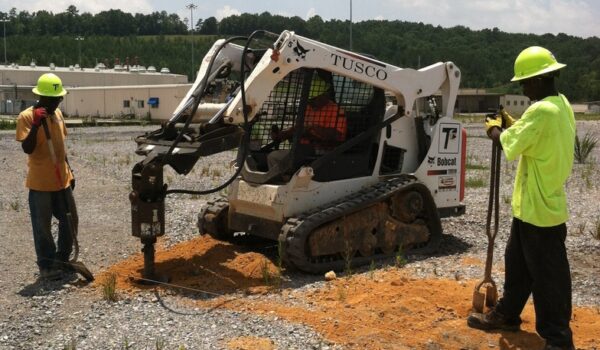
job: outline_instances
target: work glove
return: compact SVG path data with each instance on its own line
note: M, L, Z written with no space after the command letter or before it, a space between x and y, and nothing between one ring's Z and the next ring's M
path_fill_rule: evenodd
M487 115L485 121L485 127L486 133L489 137L490 135L490 131L495 127L501 130L502 130L503 119L501 115L497 114L496 115L492 114L493 115Z
M514 119L507 111L502 108L501 108L498 114L502 117L502 122L503 120L502 127L504 129L511 127L514 123L515 121Z
M32 124L38 127L41 125L43 119L47 117L48 115L46 109L42 107L38 107L33 110L34 115Z

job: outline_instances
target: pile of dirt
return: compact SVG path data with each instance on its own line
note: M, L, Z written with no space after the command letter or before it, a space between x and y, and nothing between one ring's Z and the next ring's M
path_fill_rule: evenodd
M520 332L483 332L468 328L465 320L471 309L473 289L477 281L465 281L415 278L402 269L390 268L331 281L322 288L310 288L303 292L285 289L278 292L282 297L236 298L225 303L219 298L206 301L193 300L202 307L222 307L271 316L276 315L291 322L309 325L330 341L355 349L398 349L419 348L442 349L486 349L498 347L502 349L541 349L545 343L535 332L535 318L532 305L528 303L522 315L523 323ZM273 288L265 284L264 273L277 274L277 267L264 255L206 237L200 237L165 250L157 249L157 272L171 276L173 284L223 294L240 290L267 292ZM572 326L577 349L596 349L600 343L600 308L574 308ZM117 264L103 274L116 273L118 290L134 291L143 287L130 280L130 276L140 276L143 263L143 258L139 255ZM229 348L243 348L254 343L255 339L237 340Z
M174 246L168 249L164 249L159 242L156 246L155 261L155 270L157 276L167 276L170 284L184 287L190 290L203 291L216 294L225 294L238 291L244 291L250 293L257 293L265 291L270 288L265 285L265 278L270 278L278 276L278 269L270 259L263 255L226 242L219 241L207 236L201 236ZM112 266L97 277L96 284L101 285L108 275L114 274L116 278L116 290L128 292L151 287L138 283L142 278L143 264L143 255L139 253Z

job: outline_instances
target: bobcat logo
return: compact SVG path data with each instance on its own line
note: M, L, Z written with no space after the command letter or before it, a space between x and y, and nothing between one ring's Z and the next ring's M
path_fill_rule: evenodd
M427 159L428 157L428 164L434 164L435 162L435 156L431 157L428 156Z
M299 62L301 58L302 60L306 60L306 54L311 50L309 49L305 49L299 42L295 41L294 40L295 46L293 49L293 51L296 55L297 56L296 61ZM294 46L293 45L292 41L287 45L290 47Z

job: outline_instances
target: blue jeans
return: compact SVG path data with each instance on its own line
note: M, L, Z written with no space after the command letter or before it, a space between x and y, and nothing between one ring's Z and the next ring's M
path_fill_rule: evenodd
M52 192L29 190L29 202L35 249L37 257L37 263L40 269L50 269L54 263L67 262L71 253L73 241L69 227L72 223L73 234L77 232L78 218L72 190L69 187L63 190ZM52 215L59 221L59 228L57 244L54 241L51 230L51 225ZM71 223L69 223L67 212L71 214Z

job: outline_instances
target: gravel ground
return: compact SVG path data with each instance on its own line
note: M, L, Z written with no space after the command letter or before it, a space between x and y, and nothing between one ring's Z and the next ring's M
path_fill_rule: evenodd
M97 290L81 285L74 277L51 283L38 282L24 180L26 173L26 157L14 139L14 131L0 131L0 166L3 182L0 198L0 223L4 241L0 248L0 304L4 311L0 316L0 349L46 349L67 348L74 343L77 349L153 349L157 348L176 349L183 345L187 349L227 349L227 341L238 337L251 336L268 338L280 349L337 349L341 346L331 344L307 327L280 320L274 315L266 317L247 313L222 310L207 310L186 306L193 295L170 293L158 295L150 291L128 296L115 303L105 302ZM80 219L80 258L96 273L140 250L139 241L130 235L130 211L128 197L130 186L131 166L140 159L134 153L133 137L154 127L133 127L72 128L68 142L69 156L78 180L75 193ZM484 180L484 186L471 185L466 192L467 213L461 217L443 220L445 234L440 254L427 258L409 255L406 268L420 276L462 279L481 279L484 260L486 243L484 227L488 188L490 143L483 135L479 124L468 125L469 180ZM599 178L600 148L596 148L592 164L577 164L567 186L571 216L567 244L573 279L573 300L576 305L600 305L600 259L600 241L592 238L591 231L600 229L600 189L595 180ZM196 215L207 198L179 194L167 200L167 234L164 244L169 245L197 236ZM199 161L192 173L185 177L166 170L165 180L174 188L209 188L224 181L232 171L228 166L235 153L226 153ZM494 279L502 286L502 257L510 226L510 196L516 163L503 163L501 195L501 223L496 245ZM284 287L294 288L297 292L322 287L322 277L293 273L286 276ZM600 136L600 122L577 122L581 134L588 130ZM284 296L272 294L265 296L236 296L251 298L277 299ZM274 247L263 249L266 254L273 254ZM379 266L390 263L383 260Z

